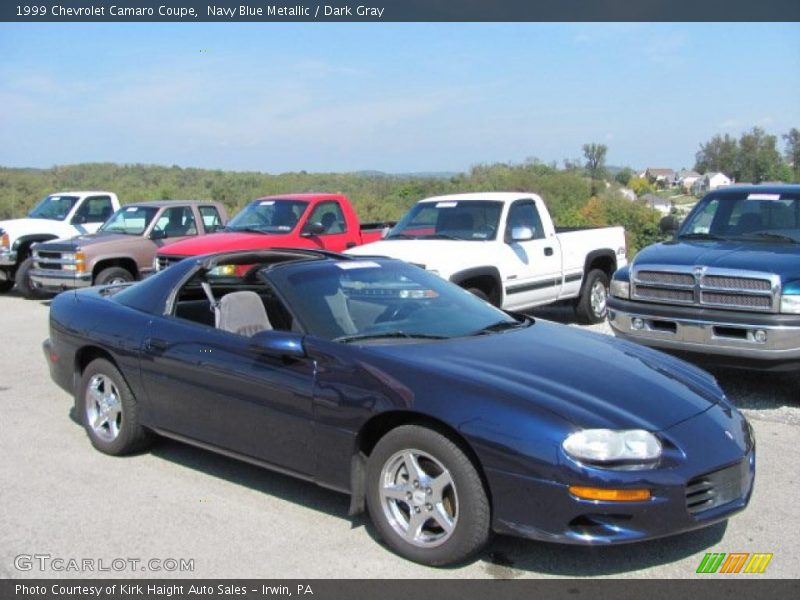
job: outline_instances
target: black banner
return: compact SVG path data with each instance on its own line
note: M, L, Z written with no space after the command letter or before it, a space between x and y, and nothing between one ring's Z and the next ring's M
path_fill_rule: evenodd
M800 0L630 0L363 0L293 1L278 4L271 0L209 1L187 0L58 0L36 1L18 0L0 3L0 20L30 22L224 22L235 21L290 22L314 21L327 22L363 21L404 22L418 21L435 22L634 21L716 21L800 21Z
M612 600L639 599L660 600L701 597L705 600L720 598L796 598L800 593L800 582L793 580L746 580L733 576L727 579L699 580L579 580L454 580L450 579L408 580L141 580L0 580L0 598L20 600L153 600L166 598L207 600L218 599L262 600L266 598L304 598L318 600L407 600L414 597L442 600L476 600L490 597L494 600L567 600Z

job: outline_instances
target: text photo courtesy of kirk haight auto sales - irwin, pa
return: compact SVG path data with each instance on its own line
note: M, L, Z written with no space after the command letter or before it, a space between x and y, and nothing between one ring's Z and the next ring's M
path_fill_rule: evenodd
M103 0L0 6L0 376L0 598L36 599L265 598L548 597L794 596L797 592L800 504L791 501L800 453L800 5L789 0L663 2L398 0L359 4Z

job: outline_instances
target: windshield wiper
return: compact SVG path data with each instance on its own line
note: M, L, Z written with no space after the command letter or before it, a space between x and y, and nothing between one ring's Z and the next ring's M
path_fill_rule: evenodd
M224 230L231 232L245 232L250 233L267 234L271 233L254 227L234 228L228 227Z
M426 339L448 339L448 336L430 334L414 333L405 332L401 330L391 330L389 331L364 333L341 336L333 339L333 341L348 343L347 342L372 339L389 338Z
M683 234L676 237L679 239L694 239L717 240L725 240L728 238L709 233L696 232L692 233Z
M783 241L792 243L796 244L800 243L800 241L790 236L789 235L771 232L756 232L747 235L747 237L754 237L779 241Z
M524 321L498 321L494 323L475 331L469 335L475 336L480 335L484 335L507 330L519 328L531 324L534 320L526 318Z
M387 235L385 239L417 239L416 236L412 236L407 234L401 233L395 233L397 234L393 234Z

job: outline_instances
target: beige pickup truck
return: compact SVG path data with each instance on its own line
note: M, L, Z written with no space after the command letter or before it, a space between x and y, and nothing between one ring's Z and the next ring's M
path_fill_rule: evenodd
M165 245L191 237L214 232L222 228L227 221L227 212L221 203L206 201L185 201L165 200L124 205L106 221L95 234L83 235L67 240L56 240L35 245L33 249L33 265L29 272L30 283L23 291L27 297L35 297L64 290L89 286L129 282L143 278L152 271L156 252Z

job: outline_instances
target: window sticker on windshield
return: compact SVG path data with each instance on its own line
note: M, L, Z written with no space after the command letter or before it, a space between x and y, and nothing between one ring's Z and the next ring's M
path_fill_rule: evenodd
M459 204L458 203L457 201L444 201L440 202L436 202L436 208L446 208L455 207Z
M128 207L125 212L131 213L132 212L136 212L138 209L138 207Z
M758 200L775 201L780 200L780 194L755 193L753 193L748 195L747 200Z
M380 268L380 264L372 261L349 261L347 262L337 262L336 266L344 270L356 269L367 268Z
M287 225L281 225L276 228L280 231L291 231L292 227Z
M273 200L269 200L267 201L263 201L259 202L259 206L270 206L275 204L275 201Z

